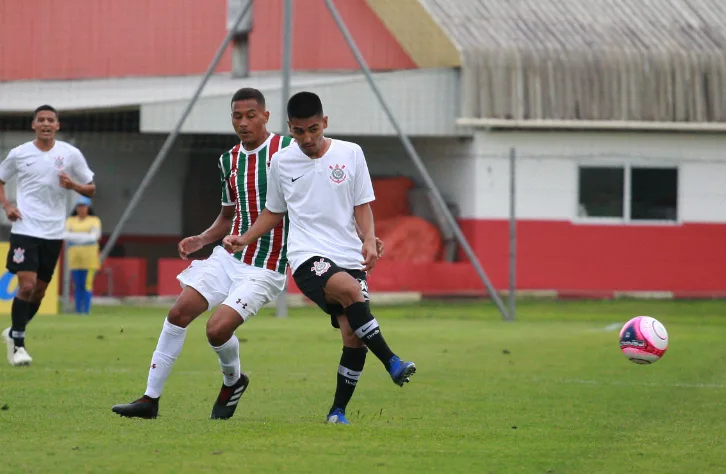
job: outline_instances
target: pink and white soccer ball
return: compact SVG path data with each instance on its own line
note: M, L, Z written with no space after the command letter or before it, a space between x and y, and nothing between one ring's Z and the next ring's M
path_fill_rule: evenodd
M638 316L627 322L620 331L620 346L621 350L628 359L637 364L650 364L659 360L664 354L668 347L668 335L664 326L657 320L651 317L645 316Z

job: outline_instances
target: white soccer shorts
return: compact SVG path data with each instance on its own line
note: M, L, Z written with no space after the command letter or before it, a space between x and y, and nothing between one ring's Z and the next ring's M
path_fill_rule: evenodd
M245 321L256 314L262 306L275 299L283 291L286 280L286 275L270 270L249 265L237 260L221 246L217 246L210 257L205 260L196 260L177 276L182 288L189 286L198 291L207 301L209 309L223 304L236 310Z

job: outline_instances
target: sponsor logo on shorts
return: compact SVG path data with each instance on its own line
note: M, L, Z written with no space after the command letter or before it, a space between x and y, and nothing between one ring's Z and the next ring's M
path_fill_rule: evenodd
M369 293L367 281L364 279L358 279L362 292L363 296L366 301L369 301Z
M25 254L25 249L21 248L15 248L13 252L13 262L17 264L23 263L25 259L24 252Z
M327 262L322 258L318 261L314 262L311 271L313 271L317 276L321 276L329 270L331 266L329 262Z

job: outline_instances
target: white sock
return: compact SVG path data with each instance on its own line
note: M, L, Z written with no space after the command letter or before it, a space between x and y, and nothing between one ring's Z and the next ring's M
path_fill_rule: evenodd
M166 319L155 351L152 357L147 383L147 387L145 395L152 398L157 398L161 396L166 382L170 374L173 365L181 351L185 340L187 329L172 324Z
M227 386L231 386L238 381L241 375L241 369L239 353L239 340L234 334L228 341L221 346L218 347L212 346L212 348L218 355L220 365L224 378L224 384Z

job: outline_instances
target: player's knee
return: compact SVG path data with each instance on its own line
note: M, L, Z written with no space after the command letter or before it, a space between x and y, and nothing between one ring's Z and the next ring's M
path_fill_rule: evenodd
M179 327L184 328L188 327L189 325L198 315L191 311L183 305L179 304L175 304L169 311L167 316L167 320L172 324Z
M207 321L206 332L208 341L212 346L219 347L228 341L233 335L237 325L231 324L223 318L218 318L212 317Z
M357 302L361 302L365 301L359 284L356 280L346 274L347 278L340 278L333 282L333 277L329 282L329 283L325 288L326 298L338 303L345 307L349 306Z
M35 288L32 295L31 300L33 303L38 304L42 301L45 296L46 292L46 288Z
M24 300L30 300L32 297L36 286L37 280L31 277L27 277L22 279L18 282L17 292L19 297Z

